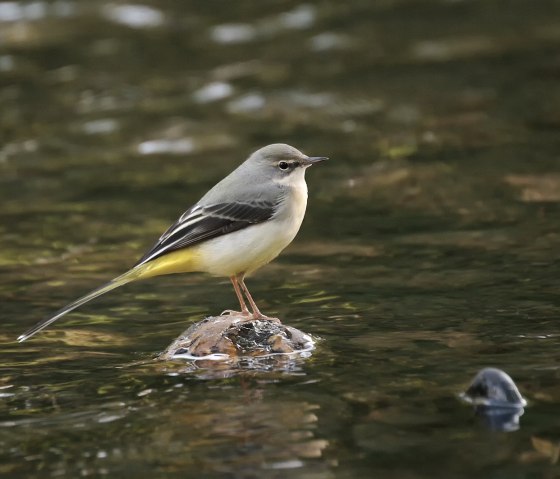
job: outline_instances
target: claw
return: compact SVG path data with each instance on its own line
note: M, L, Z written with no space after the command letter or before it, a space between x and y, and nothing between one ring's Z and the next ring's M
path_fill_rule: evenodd
M227 309L229 310L225 310L219 315L226 315L233 316L231 315L242 316L249 316L251 312L247 311L238 311Z
M261 313L259 314L253 314L252 317L253 320L257 320L268 321L278 324L282 324L280 320L278 318L270 317L266 316Z

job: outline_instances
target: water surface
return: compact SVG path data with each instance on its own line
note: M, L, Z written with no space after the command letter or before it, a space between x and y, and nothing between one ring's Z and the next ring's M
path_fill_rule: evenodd
M560 216L560 2L553 0L326 2L204 2L166 1L138 4L62 0L55 2L0 2L0 236L0 299L2 307L0 398L0 474L11 478L102 476L118 477L313 478L554 477L558 466L558 343ZM127 286L80 309L28 342L17 344L13 340L32 324L78 296L128 269L177 216L256 148L271 142L287 142L312 155L330 156L333 160L308 171L310 198L307 217L296 240L279 259L247 281L262 310L319 338L311 358L249 364L237 369L178 361L162 364L152 359L192 323L236 304L228 281L197 274L161 278ZM529 402L516 433L490 432L457 397L479 368L500 367L512 376Z

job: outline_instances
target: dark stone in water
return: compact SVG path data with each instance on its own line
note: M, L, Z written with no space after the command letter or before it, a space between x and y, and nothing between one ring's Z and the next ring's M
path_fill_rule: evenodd
M178 355L201 357L217 354L225 354L232 358L247 356L257 357L273 354L285 354L310 350L314 343L310 336L295 328L283 325L279 320L270 319L262 320L249 320L245 317L240 315L223 315L215 317L209 317L191 326L160 355L160 359L172 359Z
M492 430L507 432L519 429L519 418L524 412L524 408L527 404L511 377L501 370L494 368L485 368L477 373L467 390L461 394L461 398L475 406L475 415L481 418L487 427Z
M468 389L462 396L466 401L476 405L481 405L495 407L504 407L521 408L526 405L526 401L521 395L517 387L511 377L501 370L496 368L485 368L478 372Z

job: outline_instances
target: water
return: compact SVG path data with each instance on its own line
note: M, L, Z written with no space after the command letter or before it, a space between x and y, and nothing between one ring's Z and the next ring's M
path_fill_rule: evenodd
M169 1L136 4L62 1L52 2L0 2L0 147L2 359L0 381L0 473L5 477L99 477L318 478L555 477L560 439L558 372L560 144L560 3L556 1L399 1L335 3L245 2L228 4ZM178 215L258 146L279 141L290 143L311 155L329 155L333 160L308 171L310 200L307 218L295 242L280 258L247 281L262 310L313 335L319 342L311 357L249 364L237 369L178 361L162 364L152 359L191 323L235 305L229 282L196 274L162 278L128 286L76 311L28 343L16 344L14 339L39 319L131 266ZM501 367L513 377L529 403L515 433L493 433L457 398L480 367Z

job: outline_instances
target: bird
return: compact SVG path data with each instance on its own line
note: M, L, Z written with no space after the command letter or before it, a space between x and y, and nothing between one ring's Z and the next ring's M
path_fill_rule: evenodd
M328 159L324 157L310 157L290 145L278 143L262 147L253 153L237 168L213 187L196 203L185 211L161 236L131 269L70 303L35 325L17 338L17 342L23 342L71 311L100 296L128 283L168 274L194 272L204 272L215 276L228 277L232 284L241 308L239 312L227 310L229 314L239 314L248 320L270 319L260 311L245 284L245 277L276 258L292 241L299 230L305 215L308 195L305 172L308 167Z

